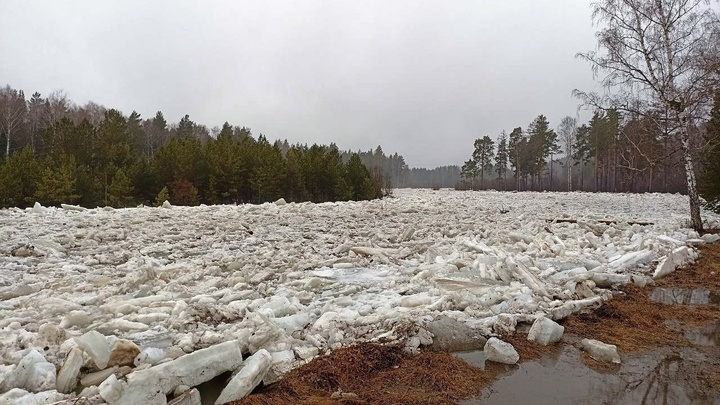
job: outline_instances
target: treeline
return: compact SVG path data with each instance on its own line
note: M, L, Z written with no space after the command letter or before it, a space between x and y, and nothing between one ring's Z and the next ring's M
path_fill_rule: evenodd
M347 151L342 152L343 161L348 161L354 154L358 155L362 162L371 172L373 178L381 180L383 188L386 194L394 187L407 187L406 182L408 167L403 157L396 153L389 155L385 154L380 145L375 150L363 151L358 150L357 152Z
M221 128L210 129L192 121L186 114L177 125L169 125L160 111L152 119L143 119L135 110L127 117L117 110L90 103L82 107L74 106L63 94L54 93L45 99L37 92L27 101L23 92L7 87L0 88L0 136L4 144L0 169L0 207L26 207L37 201L45 205L74 204L91 207L98 206L130 207L139 204L160 204L167 198L172 204L185 205L228 203L259 203L284 198L288 201L312 201L316 202L373 199L383 196L383 178L379 172L374 177L357 154L350 154L344 162L343 155L335 145L289 145L279 142L270 143L261 133L255 140L249 128L232 126L226 122Z
M503 131L496 140L488 136L477 139L470 159L463 164L459 189L537 190L566 191L571 190L617 192L686 192L684 165L680 142L674 134L675 130L663 114L646 114L642 116L623 115L614 110L595 111L589 122L578 126L576 118L564 117L554 130L545 116L540 115L528 125L526 130L518 126L508 134ZM691 127L691 140L698 159L703 151L707 150L708 140L704 125Z
M461 172L460 167L455 165L445 166L441 166L431 169L413 167L409 168L402 156L396 153L392 155L386 155L379 145L374 151L370 150L365 152L361 151L356 152L362 161L370 170L374 177L383 179L383 188L391 188L395 187L404 188L451 188L455 187L460 179ZM349 159L353 152L348 151L343 153L343 159Z

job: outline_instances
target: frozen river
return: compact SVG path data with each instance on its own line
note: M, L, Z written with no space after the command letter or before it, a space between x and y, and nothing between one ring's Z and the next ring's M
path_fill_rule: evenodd
M645 283L668 254L670 265L694 258L693 246L703 241L689 226L688 204L685 196L660 194L520 193L409 190L396 190L394 198L366 202L281 204L81 210L76 207L0 210L0 356L0 393L14 388L43 393L50 399L71 398L51 390L70 391L85 374L97 371L123 375L225 342L237 341L244 356L265 348L273 359L268 381L317 354L358 341L390 341L406 338L411 349L430 340L422 325L443 314L488 336L509 332L520 322L529 322L541 315L558 320L577 310L596 306L609 296L608 287L627 282ZM35 348L54 369L62 365L78 343L74 338L92 331L104 336L107 350L79 340L83 370L61 380L47 373L18 382L18 363ZM117 363L111 372L96 350L111 352L120 338L142 351L130 364ZM719 217L705 212L709 225L719 226Z

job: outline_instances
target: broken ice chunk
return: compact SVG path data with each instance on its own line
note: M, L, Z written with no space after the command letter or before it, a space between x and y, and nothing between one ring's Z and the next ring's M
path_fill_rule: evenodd
M273 360L271 355L266 349L261 349L248 358L241 370L237 373L223 390L215 402L216 405L220 405L243 398L253 390L262 380L269 369Z
M70 393L77 385L79 372L84 363L83 354L82 350L76 347L71 350L58 374L56 383L58 391L62 393Z
M610 361L614 363L620 363L621 360L617 352L617 346L609 344L606 344L600 341L591 339L582 339L581 344L582 348L594 359L598 361L605 362Z
M528 333L527 339L545 346L556 342L560 340L564 332L564 327L549 319L543 316L539 316L534 322Z
M519 355L513 346L509 343L502 341L496 337L492 337L485 342L484 351L486 360L506 364L516 364L519 360Z
M104 335L96 331L92 330L79 337L74 338L75 341L82 350L90 356L99 369L103 369L107 367L110 356L110 348Z

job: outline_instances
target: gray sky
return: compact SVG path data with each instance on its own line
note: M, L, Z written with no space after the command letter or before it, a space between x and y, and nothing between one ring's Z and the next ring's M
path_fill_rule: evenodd
M184 114L211 128L224 122L251 127L254 134L264 133L270 140L287 138L291 143L336 142L341 149L369 149L381 144L386 152L402 153L409 165L423 167L461 163L470 157L473 139L526 125L539 114L545 114L555 128L564 115L575 115L578 101L570 95L573 88L595 89L589 65L574 58L575 53L596 48L588 1L575 0L331 1L45 1L1 0L0 5L0 84L43 94L62 88L77 105L92 101L130 113L134 108L146 118L161 110L169 122L177 122Z

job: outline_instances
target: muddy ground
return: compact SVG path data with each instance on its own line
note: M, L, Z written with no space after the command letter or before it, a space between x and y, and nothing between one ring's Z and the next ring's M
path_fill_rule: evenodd
M336 351L328 356L318 358L288 374L284 380L270 387L262 387L253 394L233 404L410 404L498 404L531 403L535 405L564 403L585 404L720 404L720 243L701 247L701 257L696 263L644 288L629 286L594 313L571 316L562 323L566 328L563 342L547 348L528 342L522 333L504 338L515 346L521 357L520 364L511 366L485 362L482 351L452 354L424 352L411 357L398 347L364 344ZM617 345L623 362L619 365L596 362L576 347L582 338L590 338Z

